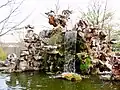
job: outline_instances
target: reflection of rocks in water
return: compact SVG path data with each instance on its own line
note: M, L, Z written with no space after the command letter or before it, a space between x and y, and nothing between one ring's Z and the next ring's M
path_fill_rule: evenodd
M45 77L43 73L35 72L24 72L26 73L22 72L24 73L11 73L10 76L10 80L8 81L6 81L6 83L8 86L9 87L14 90L15 89L16 90L20 90L18 89L23 90L28 90L29 89L34 90L38 90L38 88L41 88L36 86L43 85L40 87L43 87L47 85L45 83L47 82L47 78L46 75Z
M21 74L17 73L13 73L11 74L10 75L10 81L6 81L6 84L10 87L12 88L10 89L16 89L14 90L18 89L21 89L26 90L28 79L27 81L28 77L22 73Z

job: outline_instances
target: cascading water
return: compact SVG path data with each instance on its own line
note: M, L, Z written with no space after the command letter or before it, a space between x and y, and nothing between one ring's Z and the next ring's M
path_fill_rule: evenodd
M65 34L64 40L65 44L65 61L64 68L64 72L75 72L75 61L76 47L76 43L77 35L77 31L67 31Z

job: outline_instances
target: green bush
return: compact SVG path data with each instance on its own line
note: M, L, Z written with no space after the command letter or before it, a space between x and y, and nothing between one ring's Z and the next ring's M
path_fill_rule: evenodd
M7 57L7 55L1 47L0 48L0 60L5 60Z
M63 37L61 32L57 32L59 33L56 33L52 36L50 38L48 42L50 45L62 44L60 43L63 41Z
M91 63L91 59L89 55L87 53L83 52L81 53L77 53L77 55L80 61L80 71L81 69L82 73L87 72L87 71L90 67L92 64Z

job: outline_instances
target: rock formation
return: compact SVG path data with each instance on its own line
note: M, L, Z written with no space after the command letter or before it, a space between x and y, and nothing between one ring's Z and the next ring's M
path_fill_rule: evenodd
M110 42L106 41L106 35L102 30L97 27L94 27L90 26L88 22L84 20L78 20L80 21L73 26L75 27L70 29L72 30L66 30L66 23L70 17L69 17L72 12L68 10L63 10L62 14L60 14L56 15L53 10L45 14L48 15L49 23L49 24L53 26L53 30L44 30L39 33L39 35L35 33L34 32L34 28L29 25L24 28L28 29L27 33L24 39L25 45L25 49L21 50L20 57L21 58L17 58L15 55L9 56L5 63L6 67L11 67L7 70L11 72L18 71L37 70L41 70L47 72L71 72L83 74L87 74L94 73L94 69L96 73L98 73L104 71L112 71L113 76L118 78L120 76L119 65L120 67L119 62L120 62L119 58L112 53Z

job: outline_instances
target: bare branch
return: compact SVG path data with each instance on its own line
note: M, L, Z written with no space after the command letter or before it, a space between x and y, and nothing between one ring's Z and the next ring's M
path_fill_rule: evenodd
M20 4L13 10L11 12L6 18L0 21L0 24L4 22L5 20L9 19L14 12L18 9L25 0L22 0Z
M55 13L57 14L60 8L59 4L59 0L57 0L57 4L55 4L55 9L56 7Z
M5 32L1 34L0 33L0 37L6 34L11 31L16 30L16 27L23 23L25 21L30 17L33 12L31 12L28 16L19 23L16 25L15 25Z
M4 29L6 24L9 19L7 19L3 24L1 30L0 28L0 33L2 33L3 29Z
M11 9L10 13L6 18L1 21L0 20L0 24L3 24L0 30L0 34L2 34L3 31L7 25L9 20L16 11L17 9L18 11L18 9L25 0L22 0L18 6L16 8L12 9ZM9 3L13 1L8 1ZM4 5L8 5L6 4L8 3L4 4ZM9 30L8 29L8 31L9 31Z
M2 7L6 6L11 2L13 2L8 0L5 4L1 5L0 8L4 8Z
M105 19L104 19L106 14L107 4L107 0L106 0L106 4L105 4L103 16L102 25L101 27L103 28L104 27L104 23Z

